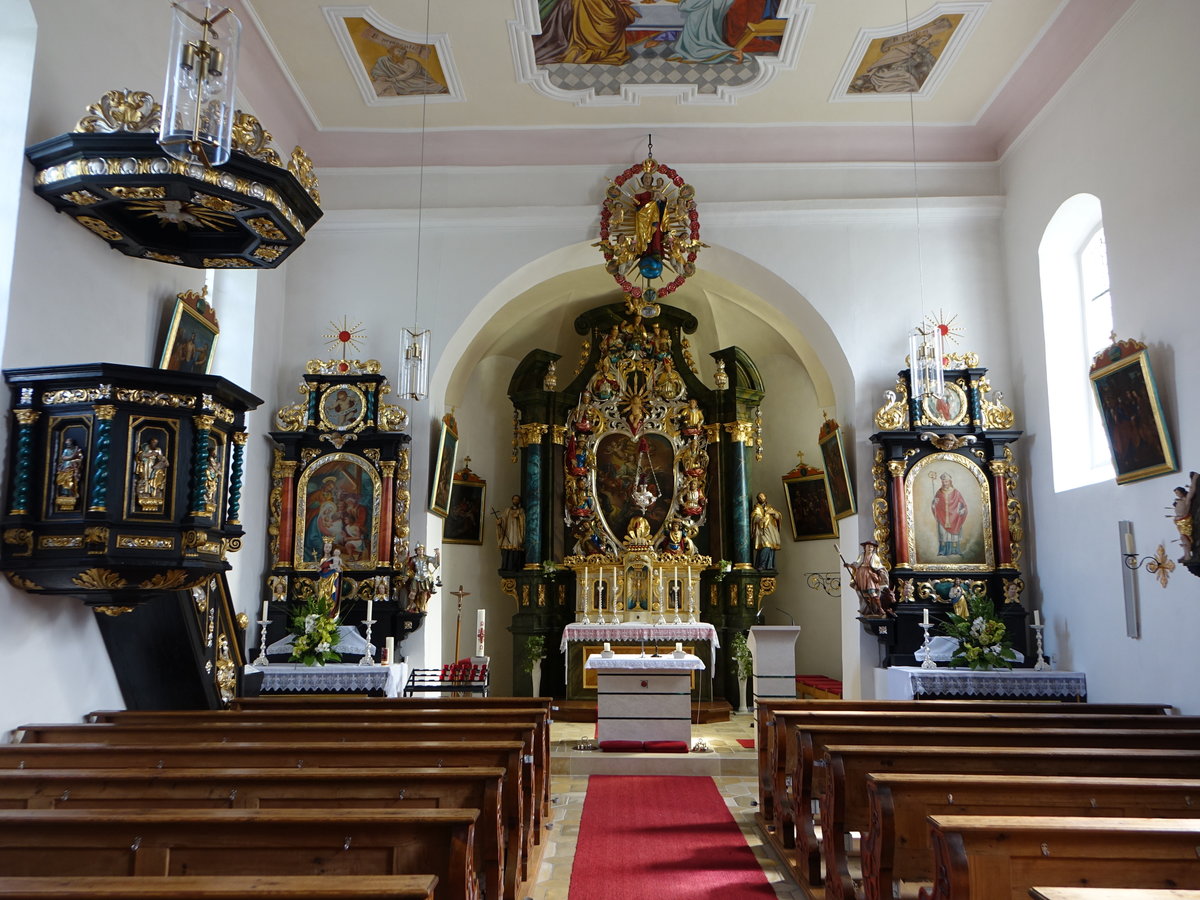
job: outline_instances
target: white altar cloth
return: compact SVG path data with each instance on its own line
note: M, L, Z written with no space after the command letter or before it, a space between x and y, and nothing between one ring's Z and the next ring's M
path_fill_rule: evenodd
M1073 700L1086 698L1086 675L1081 672L1053 671L1040 671L1032 669L1019 669L983 671L960 668L925 669L918 667L891 667L886 670L887 699L919 699L923 696L933 696L949 694L994 698L1017 697L1043 698L1049 700Z
M676 642L705 640L710 643L710 666L714 665L716 650L720 645L715 627L710 623L657 625L640 623L605 625L585 625L577 623L569 624L564 628L559 649L566 655L568 642L643 642L650 645L657 643L660 648L669 644L671 650Z
M589 655L584 668L604 671L612 670L633 671L694 670L702 670L707 667L700 658L692 654L686 654L676 658L671 652L658 657L648 656L636 656L625 654L617 654L611 657L604 657L598 654Z
M382 690L387 697L398 697L403 690L407 677L408 667L405 662L387 666L365 666L354 663L332 663L321 666L307 666L297 663L271 663L263 667L247 666L244 671L248 674L259 672L263 673L262 692L334 692L355 693Z

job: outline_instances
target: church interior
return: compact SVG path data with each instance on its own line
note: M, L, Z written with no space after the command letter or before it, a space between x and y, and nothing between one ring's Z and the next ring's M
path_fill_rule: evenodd
M0 325L8 403L1 603L7 628L0 732L34 722L78 722L92 710L214 709L262 691L300 655L305 615L333 605L343 663L386 659L391 697L411 678L462 678L494 697L551 697L590 723L611 663L700 661L677 678L693 719L731 720L764 746L744 710L775 699L911 700L898 675L971 664L947 622L1003 621L1015 673L1062 677L1087 705L1159 705L1197 716L1200 553L1191 544L1200 505L1200 428L1183 391L1200 377L1178 339L1196 337L1200 124L1185 69L1200 22L1194 0L517 0L455 4L394 0L344 8L312 0L225 0L218 35L240 26L240 47L205 61L236 109L232 154L185 134L172 152L142 125L153 103L201 106L164 92L182 9L164 0L2 0L0 71L11 99L0 107ZM740 664L750 631L756 659L774 658L767 637L787 634L778 679ZM555 742L664 737L607 724Z

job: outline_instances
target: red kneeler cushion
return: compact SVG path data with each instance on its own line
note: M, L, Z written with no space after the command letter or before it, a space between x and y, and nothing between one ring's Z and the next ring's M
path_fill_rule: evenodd
M644 747L644 742L628 740L610 740L608 741L601 741L598 746L602 751L609 752L641 752Z
M658 740L645 742L644 746L645 752L672 753L685 753L689 752L689 745L685 742L680 741Z

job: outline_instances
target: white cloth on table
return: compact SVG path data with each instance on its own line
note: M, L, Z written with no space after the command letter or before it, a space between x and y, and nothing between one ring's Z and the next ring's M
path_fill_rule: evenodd
M706 666L700 658L692 654L686 654L677 658L672 653L662 656L637 656L630 654L619 654L612 657L603 657L597 654L590 655L585 662L585 669L602 670L632 670L645 671L678 670L703 670Z
M372 645L368 645L364 636L359 632L355 626L345 625L338 626L339 642L332 650L343 656L353 655L359 657L367 653L370 646L370 656L376 656L376 648ZM295 635L289 634L283 638L269 645L266 651L268 655L291 653Z
M715 665L716 650L721 646L715 628L711 623L651 625L636 623L608 625L587 625L572 623L564 628L560 645L561 652L566 655L568 643L585 641L598 643L609 642L642 642L648 645L671 646L677 642L705 640L709 642L710 655L709 666Z
M950 694L998 698L1009 697L1033 697L1051 699L1073 699L1086 697L1086 676L1083 672L1041 671L1033 669L1014 669L981 671L964 668L925 669L918 667L892 667L887 670L888 699L911 699L925 695Z
M264 693L330 692L363 693L382 690L387 697L398 697L403 690L407 677L408 667L405 662L387 666L367 666L354 663L330 663L323 666L308 666L298 663L271 663L266 666L245 666L245 674L262 673L263 681L260 690Z

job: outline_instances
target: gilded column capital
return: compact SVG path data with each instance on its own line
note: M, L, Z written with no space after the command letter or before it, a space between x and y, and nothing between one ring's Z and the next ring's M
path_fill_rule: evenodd
M248 437L248 433L237 431L231 435L233 441L236 445L243 446L246 444Z
M889 460L887 463L887 467L890 474L894 477L902 477L904 474L907 467L907 460Z
M116 411L116 407L108 404L102 404L94 406L94 413L97 419L104 421L109 421L115 417Z
M204 414L196 415L193 420L197 429L204 431L208 431L212 429L215 419L214 415Z
M39 411L28 409L15 409L14 414L18 422L23 425L32 425L37 421L41 414Z
M754 438L754 428L753 423L739 420L724 425L724 429L729 433L733 442L748 444L753 442Z
M566 445L566 432L567 430L565 425L556 425L552 427L552 442L557 445Z
M533 445L540 444L544 436L548 433L550 428L548 425L536 423L518 425L517 430L517 443L519 447L527 447Z

